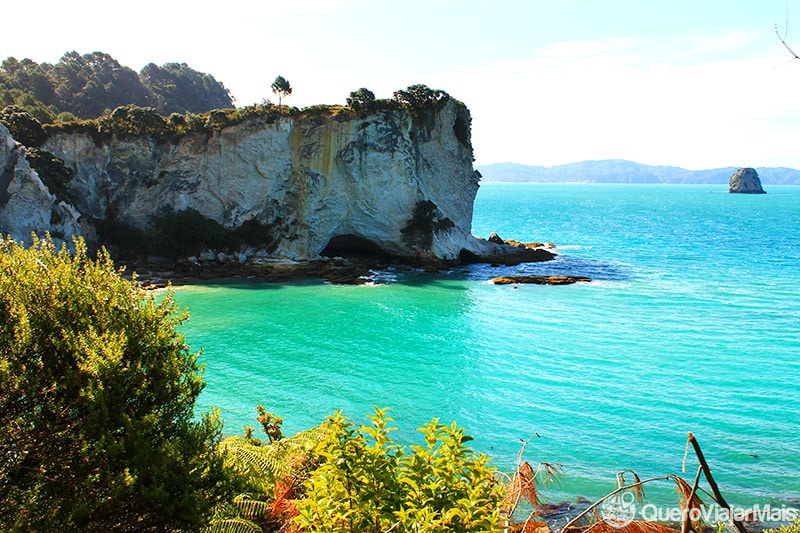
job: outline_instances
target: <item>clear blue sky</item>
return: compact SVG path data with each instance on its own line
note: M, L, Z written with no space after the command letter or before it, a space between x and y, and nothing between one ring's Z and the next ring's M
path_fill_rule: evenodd
M268 86L279 73L289 80L295 91L287 102L300 107L320 103L343 103L350 91L367 86L381 98L416 82L443 89L467 104L473 114L473 143L478 164L508 161L546 166L592 159L624 158L647 164L665 164L697 169L725 166L800 166L800 59L792 62L773 32L773 24L784 25L785 0L483 0L437 1L327 0L188 2L142 0L138 2L46 1L34 3L14 2L4 8L0 55L55 63L65 51L104 52L137 71L147 63L183 62L224 82L240 106L273 98ZM800 50L800 0L788 0L790 41Z

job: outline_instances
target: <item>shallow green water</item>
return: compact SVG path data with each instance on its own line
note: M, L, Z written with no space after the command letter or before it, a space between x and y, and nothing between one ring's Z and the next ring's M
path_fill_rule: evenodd
M671 185L483 184L475 206L474 233L486 237L492 231L515 239L553 241L562 254L556 261L510 268L472 267L441 274L382 272L383 285L337 286L314 282L271 284L241 281L178 288L176 298L193 317L183 328L193 349L203 348L208 385L200 399L201 408L220 406L228 433L237 433L245 423L255 425L254 406L259 403L284 416L286 433L314 426L338 408L361 422L373 405L390 406L402 439L415 440L415 428L434 417L467 427L477 446L502 467L513 465L520 441L538 433L528 448L528 460L563 463L564 481L550 490L556 495L597 497L613 487L615 472L630 468L645 476L680 473L687 430L699 439L725 492L738 504L797 502L800 487L800 187L772 187L766 196L727 195L723 187ZM494 275L513 273L589 275L595 282L570 286L495 286L485 281ZM669 499L669 485L654 494Z

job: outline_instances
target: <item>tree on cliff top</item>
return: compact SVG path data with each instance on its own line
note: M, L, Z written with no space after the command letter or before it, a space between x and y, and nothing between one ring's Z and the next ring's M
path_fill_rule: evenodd
M212 109L219 109L232 108L233 104L229 91L211 75L199 72L191 68L185 63L167 63L160 67L150 62L141 71L139 76L144 86L153 93L155 106L162 114L167 115L171 113L202 113Z
M56 250L50 239L25 247L0 237L0 521L5 531L164 531L196 525L227 485L221 459L214 450L220 438L220 424L215 414L194 418L193 405L204 385L196 353L191 352L176 328L182 319L170 294L158 300L119 276L105 251L95 260L88 258L84 242L75 241L76 254Z
M271 86L272 92L278 96L279 100L279 106L280 108L282 99L288 96L292 93L292 89L288 81L283 77L279 75L275 79Z
M374 93L370 90L366 88L361 88L352 92L346 100L347 105L355 111L365 113L370 111L374 108L376 99Z
M393 93L393 98L402 105L407 108L414 114L418 116L424 115L427 111L431 109L439 102L449 98L449 94L442 90L435 90L423 84L416 84L408 87L404 90L398 90Z
M57 96L60 109L72 112L77 116L89 118L98 117L108 110L131 103L140 106L148 106L151 102L151 96L140 80L137 73L131 69L120 64L108 54L97 52L81 55L73 51L64 55L49 74Z

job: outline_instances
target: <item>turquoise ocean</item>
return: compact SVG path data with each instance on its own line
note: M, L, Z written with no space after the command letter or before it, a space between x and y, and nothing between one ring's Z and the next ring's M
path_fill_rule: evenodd
M512 469L522 440L530 439L524 459L563 464L562 480L548 489L552 498L599 497L615 487L615 473L629 469L646 478L674 473L691 479L697 466L691 459L686 475L681 470L688 431L699 440L725 495L737 506L772 503L800 507L800 187L770 186L766 195L732 195L718 185L522 184L486 183L481 186L475 205L473 233L486 238L493 230L506 239L554 242L560 255L552 262L506 267L470 266L439 274L401 271L379 272L380 284L346 287L313 281L280 284L235 280L179 287L175 298L192 316L182 329L193 349L203 349L207 385L198 402L200 409L220 407L226 433L239 434L246 423L254 427L257 403L282 416L287 435L317 425L336 410L363 424L375 405L390 408L400 441L417 441L417 428L434 417L465 427L476 449L491 456L498 469ZM590 276L594 282L567 286L495 286L487 280L503 274L569 274ZM670 500L673 487L666 483L651 490L652 498Z

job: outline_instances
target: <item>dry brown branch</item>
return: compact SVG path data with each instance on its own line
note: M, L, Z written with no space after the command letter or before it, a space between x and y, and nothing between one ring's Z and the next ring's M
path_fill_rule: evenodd
M560 477L562 465L555 463L540 462L535 470L527 461L523 461L523 457L526 447L534 436L540 436L536 433L523 443L517 455L517 468L507 485L504 501L505 507L505 519L504 530L509 531L513 517L523 500L531 506L531 511L522 526L523 531L533 524L539 524L533 519L541 510L542 502L540 495L540 486L553 481Z
M576 523L596 508L605 501L619 493L625 490L631 490L638 486L655 481L672 479L677 476L671 475L666 475L668 476L657 477L641 480L630 485L626 485L618 488L605 496L588 507L569 522L562 528L561 532L566 533L571 529L579 529L574 527Z
M691 515L690 506L687 505L682 507L683 511L682 516L681 529L681 533L688 533L690 527L695 528L695 531L701 531L694 526L701 526L699 519L696 524L691 521ZM702 466L699 466L694 481L694 482L688 495L685 495L685 502L692 502L696 501L698 505L703 504L696 495L702 470Z
M634 520L630 524L620 527L616 527L609 524L604 521L598 522L586 529L583 533L680 533L676 529L660 524L646 521Z
M692 446L708 483L718 504L726 509L731 513L730 516L734 517L731 508L720 492L716 482L711 474L711 470L708 465L699 444L691 432L688 432L688 439ZM733 526L741 533L747 533L741 521L732 518Z
M634 483L631 486L637 502L643 502L645 497L644 490L642 485L641 480L634 470L625 470L617 474L617 478L618 488L625 486L626 483L624 477L626 473L631 473L634 479Z
M800 58L787 43L786 41L788 33L788 23L789 19L788 14L788 2L785 2L785 19L784 30L783 35L780 34L778 29L777 22L774 26L774 30L776 35L781 43L788 52L792 55L794 59L800 59Z
M532 474L532 469L528 463L522 460L523 455L526 448L533 436L526 441L524 441L517 455L517 468L508 486L507 493L504 499L504 503L508 504L507 516L510 521L517 508L522 498L526 496L526 489L529 493L531 489L523 478L527 473L529 469ZM532 488L535 493L535 487ZM534 498L538 501L538 497Z
M697 532L702 532L702 527L701 512L703 504L702 500L696 494L697 485L690 485L687 481L675 475L674 479L678 490L679 503L684 521L682 528L690 528Z
M562 474L562 464L555 463L541 462L539 468L545 472L545 479L541 482L546 483L558 480Z
M536 475L530 464L526 461L518 468L513 477L506 496L506 502L513 503L513 511L522 500L526 500L534 509L538 509L540 505L540 501L536 485Z

